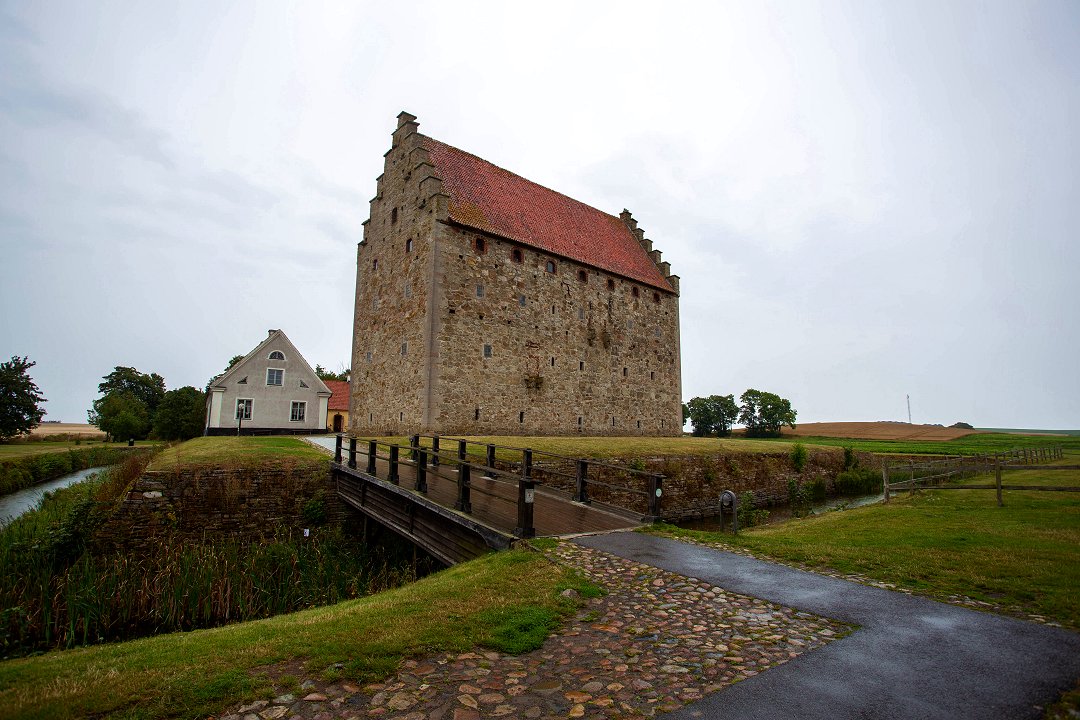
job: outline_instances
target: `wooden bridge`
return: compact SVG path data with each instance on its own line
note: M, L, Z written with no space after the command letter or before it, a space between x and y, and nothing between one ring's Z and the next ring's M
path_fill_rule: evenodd
M331 469L340 497L353 508L418 545L449 566L495 549L505 549L518 539L540 536L556 536L634 527L660 518L663 476L612 463L570 458L521 448L474 443L465 439L414 435L406 446L369 439L346 438L338 434Z

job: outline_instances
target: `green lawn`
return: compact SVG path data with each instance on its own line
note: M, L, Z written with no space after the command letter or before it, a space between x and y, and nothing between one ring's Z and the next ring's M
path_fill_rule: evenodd
M148 470L168 470L180 466L220 465L225 466L250 465L255 466L270 462L288 459L295 461L327 462L329 458L326 452L299 438L291 436L245 437L202 437L193 439L167 449L160 453L150 465Z
M76 450L105 447L114 448L127 447L127 442L109 443L83 440L78 446L74 441L37 441L0 444L0 461L21 457L61 452L67 450ZM160 445L160 441L146 440L148 441L136 441L136 446L145 447Z
M304 659L313 673L343 662L343 670L327 670L325 674L367 683L390 675L403 658L417 654L466 650L479 645L507 652L522 652L539 646L573 604L558 593L570 586L591 597L598 591L538 554L525 551L506 551L453 567L405 587L369 597L255 622L49 654L0 662L0 718L122 717L127 718L195 717L220 712L254 697L273 697L270 679L256 669L291 659Z
M889 505L875 505L744 531L738 537L668 528L664 531L709 542L719 541L783 561L859 574L936 597L959 595L1050 618L1077 630L1080 625L1080 493L1004 491L1004 507L997 507L994 492L957 490L899 494ZM1005 474L1005 483L1016 484L1080 486L1080 471L1018 471Z

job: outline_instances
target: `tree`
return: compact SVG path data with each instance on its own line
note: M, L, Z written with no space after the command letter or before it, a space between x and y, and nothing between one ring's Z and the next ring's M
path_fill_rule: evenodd
M209 392L210 387L215 384L218 380L238 363L243 360L245 356L241 355L234 355L231 359L224 370L210 379L206 385L204 392Z
M98 391L104 395L108 395L127 392L143 403L152 416L165 393L165 383L163 377L155 373L147 374L141 373L134 368L117 366L109 375L103 377L104 382L98 385Z
M0 440L5 440L29 432L40 423L45 412L40 405L47 400L40 395L40 390L30 377L27 371L37 364L24 357L12 356L11 360L0 364Z
M206 409L205 394L193 386L186 386L165 393L153 418L153 433L155 437L166 440L185 440L202 435L205 425Z
M95 400L92 408L88 413L89 422L95 425L115 439L144 439L152 428L153 417L165 393L164 379L156 373L144 374L131 367L116 366L98 387L103 396Z
M94 401L94 408L87 413L90 421L115 440L132 439L144 439L150 432L152 425L151 415L144 402L130 392L123 391L111 393Z
M351 369L342 365L342 369L336 373L328 370L317 364L314 369L316 374L320 379L325 381L327 380L348 381L351 373Z
M787 425L794 429L797 412L792 408L789 400L780 397L772 393L749 389L740 396L741 404L738 421L746 426L746 435L750 437L780 437L782 425Z
M725 436L730 435L731 426L738 416L738 408L732 395L721 396L713 395L705 398L699 397L691 399L685 406L685 410L692 421L694 436L707 436L715 433L719 436Z

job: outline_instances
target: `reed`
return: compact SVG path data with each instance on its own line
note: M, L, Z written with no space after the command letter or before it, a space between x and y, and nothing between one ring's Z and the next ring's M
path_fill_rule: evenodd
M90 541L94 528L142 468L132 459L111 470L45 497L39 508L19 518L0 532L0 653L9 657L45 649L64 648L256 619L354 598L409 582L430 568L413 560L411 549L391 540L366 545L336 529L319 528L308 538L282 530L271 541L259 543L213 540L182 542L166 537L133 551L93 552Z

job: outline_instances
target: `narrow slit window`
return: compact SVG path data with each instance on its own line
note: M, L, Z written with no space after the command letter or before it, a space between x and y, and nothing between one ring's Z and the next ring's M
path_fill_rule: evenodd
M638 419L636 424L638 429L642 428L641 427L641 421L639 420Z
M400 412L399 415L399 422L402 422L403 420L403 412Z
M632 296L635 298L639 297L640 293L640 291L638 287L637 286L633 286L631 292L632 292Z
M615 288L615 283L614 279L608 277L607 282L607 286L608 290L614 290Z
M480 418L480 408L476 407L474 411L474 421L478 421Z
M611 421L612 427L615 427L616 423L616 420L614 416L612 416Z
M478 254L485 254L487 250L487 246L486 241L482 238L476 238L474 243L475 249Z
M653 380L655 379L655 373L654 371L650 371L650 379Z
M373 259L372 267L373 271L378 269L378 259Z
M661 301L661 296L659 292L654 292L653 295L653 299L655 303L660 303Z
M519 423L523 423L525 414L524 411L520 411L522 412L519 412Z
M586 270L580 269L577 274L579 281L584 282L588 282L588 274Z
M392 224L397 222L398 216L398 209L395 207L396 208L392 208L391 215L391 222Z
M476 287L476 296L479 298L483 298L485 295L485 286L482 284L478 284Z
M628 375L628 368L626 367L624 367L622 373L624 377L627 377Z
M527 303L527 301L526 296L522 294L523 295L519 295L518 302L519 306L522 307L526 307Z
M412 249L413 242L411 238L406 240L405 245L405 252L407 253L411 253Z
M554 261L550 260L546 262L545 267L546 272L551 273L556 273L556 265Z
M582 416L578 416L577 421L577 423L579 427L582 426L583 422L583 418Z
M408 282L404 286L404 297L407 298L411 298L412 295L411 290L411 286Z
M518 248L513 248L511 252L511 257L513 262L518 263L523 263L524 259L522 250Z
M491 358L493 355L493 350L492 345L486 343L483 347L483 358Z
M403 356L407 355L408 349L408 345L407 341L401 344L401 355Z
M584 361L579 361L579 371L584 371L585 367L585 365Z
M585 318L585 311L584 307L580 307L578 311L578 316L579 320L584 320Z

